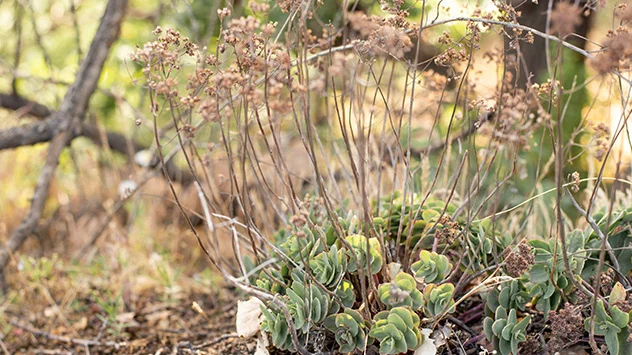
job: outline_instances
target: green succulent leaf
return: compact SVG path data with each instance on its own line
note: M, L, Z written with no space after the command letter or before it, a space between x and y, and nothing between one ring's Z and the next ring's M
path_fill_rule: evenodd
M616 305L611 305L607 312L603 302L600 298L596 304L594 322L594 334L605 337L606 344L611 354L616 355L629 353L630 345L627 340L629 334L627 326L630 320L629 314L620 310ZM591 323L591 318L584 319L584 326L586 331L590 331ZM621 352L621 349L625 349L626 352Z
M270 293L284 295L287 287L285 280L283 276L280 271L272 269L272 270L263 271L259 274L259 278L255 282L256 285L261 288L270 292Z
M331 315L325 319L323 324L325 328L334 333L336 341L340 347L340 351L344 353L352 352L356 349L362 351L365 347L366 323L360 313L352 309L346 308L342 313Z
M336 245L333 245L328 252L323 251L314 258L309 260L309 267L316 280L326 287L332 289L336 287L342 280L347 270L347 256L344 248L338 249Z
M348 272L355 272L360 268L366 268L367 264L369 265L369 273L372 275L380 271L382 267L382 257L380 244L377 238L368 238L362 235L350 235L345 238L353 250L347 251L349 257ZM353 254L358 260L356 261ZM367 248L368 250L368 256L367 253Z
M529 292L534 299L537 309L543 312L547 320L549 311L558 309L561 304L563 297L568 297L573 291L573 284L569 278L564 263L561 244L556 240L545 241L539 240L533 240L529 242L534 250L535 265L532 266L529 272L529 280L531 284ZM569 240L567 243L567 254L569 263L573 273L581 274L585 264L584 260L586 254L578 251L578 249L583 248L584 242L583 234L576 231L569 233Z
M426 315L430 317L436 317L444 312L451 313L455 311L454 307L455 303L453 299L454 285L450 283L440 285L428 284L424 289L422 293L423 297L423 308Z
M419 260L411 265L411 269L416 278L418 278L422 281L427 283L440 282L444 281L446 277L452 269L452 265L446 256L437 254L436 252L430 252L426 250L422 250L419 255Z
M269 334L273 345L279 349L288 350L292 350L293 346L290 334L289 333L289 328L287 320L282 312L272 311L262 306L261 309L264 317L260 327L261 330Z
M410 307L396 307L388 311L382 311L375 315L373 327L369 333L369 337L377 340L380 345L380 354L395 354L404 353L409 350L413 350L421 344L421 334L419 330L420 319L418 315L414 313Z
M525 316L522 320L518 321L516 309L510 309L508 313L502 306L498 306L493 316L486 317L483 322L483 326L485 333L487 339L492 342L494 349L502 355L518 354L518 344L526 340L526 329L531 320L531 316Z
M324 247L321 239L314 235L313 231L306 227L302 228L303 236L300 237L295 234L290 236L280 245L280 249L292 260L297 263L301 263L305 260L309 260L324 250Z
M295 279L292 284L291 288L287 289L287 294L288 298L287 303L288 309L294 321L296 329L300 330L304 333L308 333L311 326L320 324L331 311L336 312L338 308L333 306L334 301L332 300L330 295L326 293L320 286L312 284L305 284L299 279Z

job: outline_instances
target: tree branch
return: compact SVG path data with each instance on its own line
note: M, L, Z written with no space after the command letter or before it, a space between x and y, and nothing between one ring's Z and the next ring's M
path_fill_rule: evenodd
M21 96L13 94L8 94L0 93L0 107L15 111L21 111L22 114L27 115L27 114L37 118L44 118L49 116L53 113L47 107L41 104L27 99Z
M63 117L59 115L54 115L54 116L46 120L36 122L26 125L21 125L0 131L0 150L16 148L23 146L34 145L38 143L47 142L51 141L55 135L59 133L59 128L63 121L66 121L67 117ZM75 128L73 136L77 136L78 130Z
M104 64L112 44L118 37L128 0L110 0L107 5L103 16L89 50L78 71L75 82L70 86L60 106L59 111L53 114L50 120L45 121L45 123L60 123L51 129L53 136L48 152L45 164L41 172L36 185L31 205L27 215L6 243L8 248L0 251L0 273L4 273L5 266L13 252L21 246L28 236L32 234L42 214L48 194L51 181L59 161L60 154L72 139L74 128L80 125L83 120L90 98L96 87ZM37 126L44 129L49 126Z
M49 142L53 139L55 130L59 123L61 117L53 117L49 119L0 131L0 150L9 149L41 143ZM73 128L71 138L86 137L99 146L107 146L112 150L125 155L132 161L136 152L148 149L150 147L129 138L122 134L114 132L102 132L95 124L82 123ZM42 119L55 113L46 106L18 95L0 93L0 107L16 111L21 111L34 117ZM191 173L178 167L172 160L168 160L167 165L167 171L171 179L185 185L191 184L194 180ZM149 168L154 168L160 163L157 159Z

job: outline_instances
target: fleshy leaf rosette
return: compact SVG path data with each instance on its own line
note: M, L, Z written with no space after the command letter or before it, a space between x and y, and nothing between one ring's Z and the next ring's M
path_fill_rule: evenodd
M285 241L280 244L280 249L292 260L297 263L301 262L304 260L309 260L323 251L324 247L321 239L316 236L311 229L305 227L300 231L304 234L300 237L295 234L290 235Z
M446 277L452 269L452 265L446 256L437 254L436 252L430 252L422 249L419 255L419 260L411 265L411 269L415 276L415 277L420 279L427 283L440 282L444 281Z
M347 270L347 256L344 252L344 247L339 251L336 245L333 245L328 252L323 251L314 258L309 261L309 267L316 280L329 289L334 288L339 284Z
M497 307L493 320L490 316L484 319L484 328L487 339L493 342L494 348L502 355L518 354L518 344L526 340L526 329L530 322L531 318L527 316L518 322L517 317L516 309L510 309L508 314L504 307Z
M255 282L256 285L261 288L274 294L284 295L287 285L284 283L284 279L281 273L277 270L270 270L268 275L266 272L262 271L259 278Z
M264 317L260 326L261 330L269 334L273 345L277 348L285 350L292 350L293 346L288 324L287 320L283 313L279 311L272 311L262 306L262 310Z
M362 235L357 234L348 236L344 239L348 242L352 249L351 251L347 251L348 253L354 253L357 258L357 263L352 254L349 255L348 272L355 272L360 268L365 268L367 264L367 260L370 269L369 271L371 275L375 274L381 270L382 266L382 257L380 244L377 238L368 238ZM368 243L368 249L369 253L367 256L367 241Z
M324 292L321 288L315 285L309 285L295 280L292 284L291 288L286 290L289 297L288 308L293 318L296 329L299 329L305 333L307 333L312 325L321 323L329 313L333 301L329 295Z
M567 273L562 252L562 246L560 242L556 240L542 241L544 240L533 240L528 243L533 247L535 263L531 268L529 272L529 279L532 286L530 288L530 297L535 298L534 302L537 309L544 313L544 319L547 320L549 311L558 309L561 304L562 300L573 292L573 284L571 278ZM583 235L575 231L568 234L567 241L567 248L568 263L572 272L578 275L582 274L587 257L583 257L581 250L584 244Z
M427 285L422 292L423 296L423 306L425 314L430 317L435 317L444 312L453 313L455 303L453 299L454 285L450 283L441 285L431 284Z
M420 320L419 316L412 311L409 307L396 307L388 311L382 311L375 315L374 319L374 323L368 336L375 339L380 343L380 354L394 354L405 353L409 350L414 350L421 344L422 338L419 330Z
M494 288L490 291L487 297L486 308L486 314L489 316L493 316L498 307L502 307L506 309L515 309L523 311L525 310L525 306L531 299L522 281L518 279L515 279L510 282L503 284L500 289Z
M363 350L365 347L365 338L367 326L365 321L360 313L347 307L342 313L331 315L325 319L323 324L325 328L334 333L336 341L340 347L340 352L347 353L357 350Z
M404 272L399 272L390 283L381 284L378 289L378 295L382 303L389 308L408 306L415 310L419 309L423 302L421 293L417 288L417 284L414 278L410 275Z

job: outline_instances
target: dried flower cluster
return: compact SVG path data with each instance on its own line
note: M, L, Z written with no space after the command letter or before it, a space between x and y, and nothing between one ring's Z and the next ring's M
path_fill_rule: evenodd
M608 31L607 37L603 44L605 49L594 58L591 62L594 68L601 74L606 74L614 70L623 71L627 71L631 69L632 61L632 34L629 33L629 29L626 25L632 20L632 7L625 4L619 4L617 15L621 21L621 25L615 30Z
M549 316L550 318L552 334L548 344L549 350L553 353L561 350L579 341L584 336L583 321L583 317L581 313L581 306L576 306L569 303L566 303L564 308L557 311L552 311Z
M525 273L534 263L534 257L532 253L532 247L523 239L517 246L514 250L509 248L505 249L505 258L506 268L507 274L513 277L519 277Z
M438 230L435 235L435 239L440 243L445 243L449 245L455 242L456 239L461 231L461 229L457 221L453 221L449 216L445 215L438 221L443 227Z
M571 187L571 191L575 193L579 191L580 187L579 188L580 180L580 174L576 171L571 174L571 183L572 183Z
M610 139L610 130L608 126L603 123L597 123L589 126L594 132L593 137L593 141L592 146L594 150L594 156L598 161L602 161L609 149Z
M526 91L522 89L518 89L502 93L499 100L501 104L497 110L497 114L493 124L484 126L481 131L490 136L496 144L507 144L528 149L531 135L538 129L549 119L549 115L542 107L538 105L537 96L537 85Z
M387 55L399 59L403 58L405 54L413 48L413 44L410 38L406 33L410 28L408 22L402 17L397 16L387 18L375 16L369 16L361 12L355 12L349 15L349 19L352 30L356 31L362 39L355 41L355 46L360 54L374 56Z
M131 58L137 62L144 63L143 74L148 78L148 86L152 89L159 95L166 97L175 97L179 95L176 89L177 81L167 75L162 75L158 73L169 73L174 70L179 70L181 67L181 55L186 54L190 56L195 56L198 47L187 38L180 35L180 33L171 29L164 31L161 27L157 27L154 31L154 35L158 36L157 40L146 43L142 49L138 48Z
M554 34L562 38L563 38L574 32L577 27L581 25L582 21L582 9L579 7L567 2L557 2L551 14L551 24L550 31Z

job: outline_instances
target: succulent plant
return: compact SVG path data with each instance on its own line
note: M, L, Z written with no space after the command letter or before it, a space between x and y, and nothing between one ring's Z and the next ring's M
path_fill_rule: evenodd
M445 312L451 313L455 311L454 307L455 303L453 299L454 289L454 285L450 283L447 283L442 285L428 284L424 289L422 293L423 297L423 310L427 317L435 317Z
M365 339L367 326L366 322L360 313L350 308L345 308L343 312L329 316L325 319L323 324L325 328L334 333L336 341L340 347L340 352L347 353L356 350L363 350L366 344Z
M300 236L295 233L290 235L285 241L280 244L280 249L286 254L288 258L297 263L299 263L312 258L320 253L324 250L323 241L315 235L313 231L306 227L303 227L300 232Z
M408 307L396 307L388 311L382 311L375 315L374 319L374 323L368 336L376 340L380 343L379 354L394 354L405 353L409 350L413 350L421 344L422 338L419 330L420 318Z
M462 247L465 252L463 263L468 269L468 271L473 273L488 266L489 266L489 261L494 245L494 241L487 231L488 225L488 220L480 222L474 222L470 225L469 229L461 239Z
M526 329L529 324L531 319L528 315L518 322L516 309L510 309L508 314L506 309L502 307L497 307L494 317L486 317L483 323L485 332L487 339L493 343L494 349L502 355L518 355L518 344L526 340Z
M278 311L272 311L267 308L262 306L262 312L264 316L260 327L261 331L269 334L273 345L277 348L285 350L292 350L294 347L291 338L289 326L286 318L282 312Z
M287 286L284 281L282 274L278 270L270 269L272 270L263 271L259 274L259 278L255 282L256 286L274 294L284 295Z
M329 252L324 251L319 254L308 262L310 268L312 273L318 282L328 288L335 288L341 281L347 270L347 256L344 247L339 251L336 245L332 245Z
M380 271L382 267L382 257L380 244L377 238L368 238L362 235L357 234L348 236L344 239L348 242L352 249L348 251L350 258L349 257L348 270L350 272L355 272L360 268L366 268L368 263L369 269L369 273L372 275ZM369 253L367 257L367 247ZM352 257L354 253L356 258Z
M511 309L515 309L523 311L525 310L525 306L531 299L527 290L522 281L518 279L511 280L511 282L502 284L500 291L496 288L492 289L487 296L486 301L486 313L491 316L494 315L497 308L502 307L506 310Z
M529 271L531 287L530 292L530 296L535 298L536 308L544 313L545 320L550 310L556 310L560 305L562 298L562 294L567 295L573 291L573 285L566 272L561 249L561 245L554 240L547 242L539 240L533 240L529 242L535 250L535 263ZM584 266L584 259L581 249L583 246L583 234L579 231L575 231L567 234L567 253L569 260L569 265L573 273L580 275Z
M421 243L421 248L427 248L432 245L434 238L434 232L443 226L438 222L445 208L445 216L449 216L456 210L456 206L448 204L447 208L445 202L431 197L424 202L423 197L417 195L409 196L405 199L397 192L389 196L382 198L377 204L378 215L374 217L373 222L377 229L382 231L391 240L396 240L400 229L401 224L402 230L399 236L399 241L401 245L407 244L412 248L423 238L425 239ZM431 231L427 231L427 227L436 227Z
M598 299L596 305L594 323L594 334L600 336L604 336L610 354L615 355L632 353L632 345L628 341L629 334L628 327L630 320L630 314L619 309L615 304L626 299L626 291L620 283L616 283L610 295L610 305L607 312L602 300ZM584 319L584 326L586 331L590 331L591 323L591 317Z
M422 294L417 288L417 284L414 278L410 275L404 272L399 272L390 283L381 284L378 289L378 296L382 303L390 308L405 306L411 307L414 311L420 308L422 304Z
M626 209L617 213L612 213L608 222L608 216L605 210L595 214L594 218L601 230L607 237L614 255L618 262L620 270L623 275L627 275L632 269L632 248L628 248L632 241L632 206ZM597 234L590 228L587 231L588 237L586 249L595 250L594 255L594 260L586 261L586 269L593 271L596 270L599 250L600 250L601 240ZM607 222L610 227L605 231ZM610 259L608 253L606 258ZM591 275L582 275L585 276L593 276Z
M292 284L291 288L287 289L287 296L289 297L288 306L289 311L293 318L296 329L299 329L305 333L307 333L312 325L321 323L329 313L333 302L332 298L319 287L315 285L305 283L295 280ZM336 307L333 312L338 310Z
M349 212L345 218L338 216L338 223L345 235L351 235L361 233L362 228L362 224L356 215ZM331 246L337 241L338 237L336 229L333 225L329 224L326 229L325 233L325 237L327 244Z
M444 281L446 277L452 269L452 265L446 256L437 254L436 252L430 252L426 250L422 250L419 254L419 260L411 265L411 270L416 277L427 283L440 282Z

